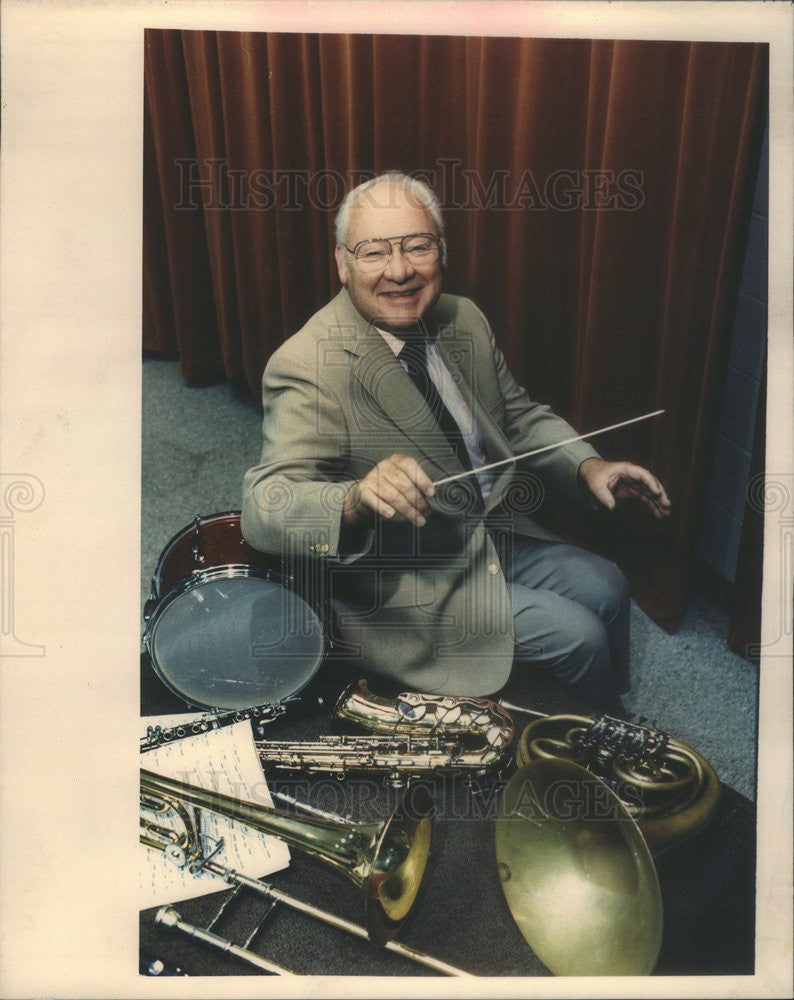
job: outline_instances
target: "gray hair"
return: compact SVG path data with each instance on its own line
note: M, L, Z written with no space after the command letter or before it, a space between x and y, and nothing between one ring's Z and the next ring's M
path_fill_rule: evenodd
M353 208L356 207L369 190L384 183L394 184L413 194L427 210L430 214L437 229L441 245L441 257L442 265L446 265L446 244L444 238L444 228L441 209L437 198L428 185L401 172L394 171L382 174L363 183L354 188L346 195L339 208L335 220L335 237L337 246L344 252L346 246L350 215Z

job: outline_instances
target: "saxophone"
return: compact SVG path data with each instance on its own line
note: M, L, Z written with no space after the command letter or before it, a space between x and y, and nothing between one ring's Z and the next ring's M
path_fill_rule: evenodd
M375 695L362 679L346 688L339 697L332 714L334 721L368 730L371 735L340 734L320 737L313 741L254 741L263 769L332 774L339 778L358 772L381 773L390 785L400 787L412 778L440 773L460 774L470 777L501 771L511 761L515 729L512 719L502 706L483 698L429 695L413 692L402 693L392 700Z
M496 702L480 697L434 695L411 692L399 693L393 701L376 695L370 690L365 680L361 679L344 690L337 701L332 714L333 720L351 723L376 733L395 734L422 732L448 734L473 734L495 749L506 749L512 745L516 733L513 720L505 708Z

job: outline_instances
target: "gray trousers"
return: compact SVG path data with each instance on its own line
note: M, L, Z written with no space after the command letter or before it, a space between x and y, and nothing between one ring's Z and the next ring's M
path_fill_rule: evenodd
M565 543L526 538L513 535L501 556L510 588L515 626L515 659L536 668L546 670L604 711L623 711L619 695L629 689L629 626L630 600L627 582L621 570L613 563L593 553Z

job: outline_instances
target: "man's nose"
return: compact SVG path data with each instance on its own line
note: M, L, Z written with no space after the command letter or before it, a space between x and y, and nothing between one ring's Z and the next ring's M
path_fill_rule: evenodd
M403 282L409 278L415 273L415 269L403 252L399 242L392 245L392 250L384 275L389 279L396 282Z

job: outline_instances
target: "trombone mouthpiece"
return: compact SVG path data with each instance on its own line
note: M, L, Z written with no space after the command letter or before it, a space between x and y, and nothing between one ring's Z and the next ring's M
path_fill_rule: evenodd
M169 906L162 906L157 912L154 919L154 922L168 928L172 928L178 925L181 918L178 912Z

